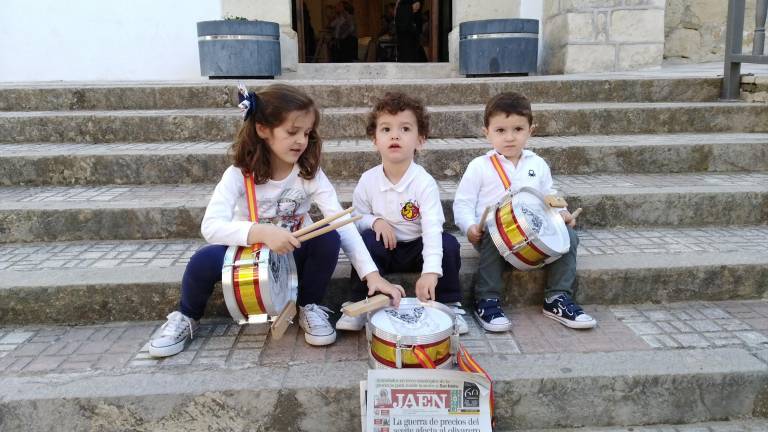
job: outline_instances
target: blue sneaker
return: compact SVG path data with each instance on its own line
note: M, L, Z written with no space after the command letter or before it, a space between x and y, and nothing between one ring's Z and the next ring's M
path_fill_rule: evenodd
M474 314L478 321L485 330L493 332L500 332L509 331L511 328L511 321L505 316L504 312L501 308L499 299L494 298L492 299L482 299L475 304L475 309Z
M559 322L567 327L577 329L587 329L595 327L597 323L595 319L584 312L580 306L574 302L570 295L563 293L553 298L551 302L545 299L543 307L543 314L548 317Z

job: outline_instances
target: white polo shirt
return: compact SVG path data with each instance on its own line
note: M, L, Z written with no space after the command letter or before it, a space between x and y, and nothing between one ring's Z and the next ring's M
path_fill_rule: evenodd
M319 168L314 179L308 180L299 177L299 166L294 164L293 171L284 179L279 181L269 180L263 184L256 185L255 190L258 207L258 223L271 223L292 231L312 223L308 212L313 201L325 217L342 212L335 190L323 171ZM249 218L243 175L238 167L230 166L223 174L206 209L201 228L203 236L209 243L214 244L247 246L248 233L252 224ZM337 229L341 240L341 246L361 278L370 273L378 270L356 228L350 224ZM343 216L340 220L346 219L351 216Z
M530 150L524 149L520 159L516 166L504 156L493 150L472 160L469 164L457 188L453 206L454 220L465 236L470 226L478 223L483 212L486 207L498 203L506 193L504 186L489 157L496 154L510 181L512 191L516 191L523 187L531 187L546 195L555 194L550 168L544 159L540 157Z
M422 255L424 262L422 273L436 273L442 277L442 236L444 217L437 184L430 174L421 166L412 162L399 182L394 186L384 174L383 165L379 165L363 173L354 191L353 204L356 214L362 215L362 219L357 222L358 230L363 231L371 228L376 219L382 218L393 226L398 241L410 241L422 237L423 245Z

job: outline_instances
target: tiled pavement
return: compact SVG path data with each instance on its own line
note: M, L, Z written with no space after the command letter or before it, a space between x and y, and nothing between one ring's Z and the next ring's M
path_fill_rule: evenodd
M98 371L120 371L174 368L183 366L193 368L240 368L259 365L265 366L367 359L367 344L364 332L340 332L336 343L328 347L311 347L304 342L303 333L294 324L280 341L268 339L266 326L253 325L240 327L224 319L205 320L188 349L176 356L164 359L155 359L148 356L146 343L161 322L139 322L81 326L32 326L0 328L0 375L20 375ZM586 306L586 310L598 319L599 327L586 331L571 330L543 316L537 307L510 309L513 329L510 333L492 334L483 332L472 318L468 319L470 333L461 337L462 342L473 354L518 354L627 351L731 346L745 348L768 363L768 301L755 300L751 301L691 302L662 305L606 306Z
M0 244L0 270L25 271L46 268L119 268L140 266L158 268L186 265L191 255L205 243L201 240L184 240L102 241L62 242L54 244ZM590 256L636 254L672 254L690 252L739 252L768 253L768 226L748 227L713 227L634 229L595 229L579 230L580 243L578 254L585 257ZM459 241L464 251L463 256L473 256L474 252L465 237L459 236ZM729 239L727 242L712 242L713 238ZM340 262L349 261L342 252Z

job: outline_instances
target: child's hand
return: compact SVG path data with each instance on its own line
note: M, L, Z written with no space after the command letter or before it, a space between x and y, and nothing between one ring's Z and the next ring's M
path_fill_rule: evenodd
M400 302L401 297L405 296L405 292L402 286L393 284L385 279L376 271L366 275L366 281L369 289L368 296L372 296L377 291L392 297L392 304L394 307L398 307Z
M415 289L417 298L422 301L432 300L436 300L435 293L435 288L437 284L438 280L438 275L435 273L423 273L417 281L415 285Z
M563 219L566 224L567 225L573 228L576 224L576 217L575 217L567 210L561 210L559 213L560 215Z
M386 249L393 250L396 246L397 241L394 229L386 220L379 218L373 223L372 228L375 233L376 231L376 240L383 242Z
M480 228L479 224L475 224L470 226L467 232L467 236L471 244L478 246L483 236L483 232Z
M300 247L300 241L289 231L270 224L253 224L249 230L248 239L248 243L252 244L260 242L265 244L270 250L278 254L284 254L292 252L296 248Z

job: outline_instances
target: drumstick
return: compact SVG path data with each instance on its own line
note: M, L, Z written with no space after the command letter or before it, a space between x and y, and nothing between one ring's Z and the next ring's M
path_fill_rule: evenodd
M485 228L485 221L490 210L491 206L487 206L484 210L481 217L479 222L480 228L479 227L480 232L483 232Z
M355 208L351 207L339 213L322 219L306 227L296 231L292 233L296 237L301 237L301 236L319 228L347 214L351 213Z
M577 218L582 211L584 209L580 208L578 208L570 215L574 218Z
M324 228L313 231L303 235L303 236L296 238L301 242L305 241L339 228L345 225L358 220L363 216L359 215L354 217L338 222L329 225Z

